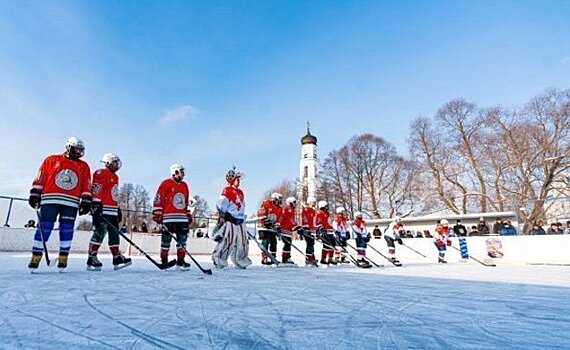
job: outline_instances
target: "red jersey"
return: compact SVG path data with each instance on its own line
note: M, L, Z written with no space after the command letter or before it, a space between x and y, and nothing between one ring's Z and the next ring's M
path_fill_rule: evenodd
M438 225L435 230L436 234L434 236L434 241L446 242L448 240L449 236L449 227L445 227L441 225Z
M281 219L280 223L282 230L292 232L294 227L298 226L298 223L296 222L295 213L295 208L292 207L288 205L284 207L283 206L282 211Z
M263 219L259 219L259 222L262 226L266 217L273 221L273 223L279 224L281 222L282 208L275 205L271 199L268 199L263 202L258 210L257 215L259 217L263 217Z
M242 190L233 186L227 185L223 190L217 205L218 211L225 213L229 213L233 217L237 219L245 219L245 209L244 194Z
M187 205L188 207L190 192L188 186L185 181L177 182L171 178L167 178L161 183L158 189L154 200L153 211L160 211L163 215L163 223L172 223L176 222L183 223L188 223L187 212L188 212Z
M315 209L309 206L307 207L303 207L301 213L301 219L302 225L306 228L313 230L315 229L315 221L314 223L316 213Z
M118 216L119 184L119 176L105 167L97 170L93 175L92 186L93 202L101 202L103 209L103 214L105 215Z
M55 204L78 208L81 196L91 197L91 190L90 181L91 177L89 165L81 159L70 159L62 155L51 155L46 158L41 165L37 175L33 182L33 188L37 189L41 194L41 204Z
M353 232L357 235L365 235L366 233L366 224L364 220L360 218L355 218L353 222L352 223L352 228Z
M346 232L347 230L347 222L346 218L342 215L340 214L336 214L334 218L333 225L334 230L340 232Z
M325 229L328 230L332 230L333 228L331 225L332 220L331 219L328 212L327 212L323 210L319 210L316 212L315 219L315 225L316 227L321 226Z

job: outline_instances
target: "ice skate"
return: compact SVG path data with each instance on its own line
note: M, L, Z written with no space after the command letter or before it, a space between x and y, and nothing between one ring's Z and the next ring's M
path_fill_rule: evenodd
M114 270L119 270L129 266L132 264L132 260L129 258L124 257L122 254L118 254L113 257L113 262Z
M442 257L438 257L438 263L447 264L447 261Z
M64 271L67 267L68 257L68 253L60 253L58 259L58 263L57 267L58 267L60 273L64 272Z
M357 266L361 268L371 268L372 266L368 261L363 258L362 258L357 261Z
M87 260L86 265L87 263L87 271L101 271L102 265L102 264L98 259L96 255L90 255Z
M33 253L30 261L28 265L29 270L30 268L31 273L35 273L33 272L38 269L40 263L42 258L42 254L41 253L37 254L38 253Z
M176 270L183 271L188 271L191 265L183 260L185 259L183 258L178 258L176 264Z

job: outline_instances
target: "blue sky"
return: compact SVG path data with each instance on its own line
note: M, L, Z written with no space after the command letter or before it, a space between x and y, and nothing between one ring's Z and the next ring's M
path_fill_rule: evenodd
M260 1L0 1L0 194L26 196L37 167L47 154L61 152L66 138L73 135L86 140L86 159L95 170L102 153L114 152L122 157L121 181L143 184L152 195L174 161L185 164L191 191L207 199L212 207L224 183L224 173L234 164L247 174L243 184L250 213L266 189L283 179L297 177L300 143L308 119L319 140L319 156L323 160L330 151L343 145L351 136L365 132L376 133L396 145L401 153L406 155L409 124L417 115L433 115L439 106L453 98L462 97L482 105L519 105L549 87L570 88L570 1Z

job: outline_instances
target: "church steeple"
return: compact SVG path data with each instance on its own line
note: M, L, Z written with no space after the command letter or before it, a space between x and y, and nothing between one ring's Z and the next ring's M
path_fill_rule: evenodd
M317 138L313 135L310 132L310 124L307 120L307 134L301 138L301 144L303 145L308 144L312 144L317 145Z
M300 166L299 181L297 191L297 197L299 201L305 203L308 197L315 197L317 184L317 168L318 164L317 151L317 137L311 134L310 129L310 123L307 121L307 134L301 138L301 153Z

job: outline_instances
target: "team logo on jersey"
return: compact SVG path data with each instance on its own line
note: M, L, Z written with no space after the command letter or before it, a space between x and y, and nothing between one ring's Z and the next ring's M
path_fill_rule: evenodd
M99 184L92 184L91 190L93 195L98 195L101 189L101 185Z
M76 174L72 170L68 169L62 169L56 176L55 181L57 186L62 189L68 191L73 189L77 186L78 182L78 178Z
M186 208L186 203L185 198L183 193L179 192L173 196L173 198L172 202L175 208L181 210Z
M111 190L111 196L114 201L117 202L119 201L119 192L118 185L116 184L114 184L113 188Z

